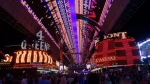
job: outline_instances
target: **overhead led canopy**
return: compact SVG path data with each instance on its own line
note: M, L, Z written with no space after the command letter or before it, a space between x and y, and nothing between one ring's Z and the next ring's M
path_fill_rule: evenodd
M103 10L98 23L99 23L100 26L102 26L107 16L113 2L113 0L106 0Z
M33 18L34 18L44 31L55 44L59 49L59 46L58 45L52 36L45 27L40 20L29 6L25 0L20 0L21 4L26 8L29 13L29 15L30 13Z
M76 53L80 53L79 52L79 46L78 41L79 43L78 36L79 38L77 30L76 17L76 11L75 6L76 8L75 4L75 0L68 0L68 2L70 6L70 10L72 23L72 27L74 35L74 40L76 49ZM80 59L79 54L77 54L78 62L79 64L81 60Z

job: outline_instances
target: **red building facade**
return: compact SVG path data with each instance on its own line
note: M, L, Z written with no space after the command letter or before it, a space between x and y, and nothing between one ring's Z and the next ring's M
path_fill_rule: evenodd
M140 57L139 53L138 48L136 45L134 38L126 38L124 35L124 38L121 38L122 36L121 37L119 36L123 34L118 34L120 35L116 35L120 38L110 39L111 38L107 39L106 39L101 42L96 43L96 51L93 55L92 57L96 65L110 66L115 65L129 65L138 64L140 61Z

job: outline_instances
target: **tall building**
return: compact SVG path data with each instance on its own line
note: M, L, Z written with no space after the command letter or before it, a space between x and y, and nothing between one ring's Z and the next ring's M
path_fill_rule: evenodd
M121 65L129 65L138 64L140 61L140 57L138 49L138 47L135 42L134 38L130 38L126 36L126 32L119 32L117 33L109 34L106 36L104 36L104 40L101 42L96 43L96 51L93 55L92 57L94 61L94 63L98 66L104 66Z

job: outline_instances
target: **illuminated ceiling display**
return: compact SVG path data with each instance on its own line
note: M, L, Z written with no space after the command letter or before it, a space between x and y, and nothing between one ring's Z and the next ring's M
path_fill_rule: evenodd
M107 16L113 2L113 0L106 0L102 13L98 23L99 23L100 26L102 26Z
M86 47L85 43L86 45L85 39L86 41L86 28L89 26L83 23L86 21L79 20L77 22L76 20L77 28L78 40L79 44L78 42L79 48L80 53L81 53L85 52L82 50L86 49L85 45ZM85 14L85 15L89 14L89 11L88 11L90 8L91 4L91 0L75 0L75 6L73 7L76 7L76 10L75 10L77 14ZM81 54L77 54L80 56L78 56L78 60L82 60Z
M75 10L75 7L73 10L73 7L71 8L71 12L70 10L69 3L70 2L61 0L57 0L52 2L51 2L47 4L48 10L52 10L52 8L54 11L53 13L52 11L52 14L56 22L59 24L58 27L65 42L70 51L74 53L77 52L78 52L78 46L77 33L76 22L75 24L76 20L76 15L74 10ZM49 2L44 0L43 0L43 2ZM72 57L76 60L75 56ZM74 47L77 50L73 50ZM71 5L73 6L74 4L72 4L74 3L70 4ZM54 10L53 8L55 7L55 8Z
M74 60L75 63L80 63L83 61L83 57L88 49L87 50L87 46L93 39L93 29L91 32L91 25L88 24L89 21L87 20L77 19L77 14L79 14L91 19L97 23L102 26L102 24L104 21L112 4L112 1L114 0L20 0L21 3L27 10L37 22L45 32L53 41L59 49L58 43L59 45L60 39L58 39L58 36L61 36L60 37L66 45L68 49L69 53L73 53L71 55ZM98 18L99 20L100 21L96 21L95 18Z
M59 47L57 43L55 41L51 35L45 27L41 22L40 20L33 11L30 7L25 0L20 0L21 3L27 10L37 22L41 27L44 31L50 38L56 45L58 47Z

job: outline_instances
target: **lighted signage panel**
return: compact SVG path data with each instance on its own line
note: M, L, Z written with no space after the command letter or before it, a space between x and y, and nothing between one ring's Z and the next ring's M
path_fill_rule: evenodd
M22 41L21 46L22 49L31 49L44 50L46 51L50 49L50 45L47 43L43 41L44 37L42 31L39 31L36 35L36 37L39 39L37 41L35 40L32 41L31 47L28 48L28 46L29 46L27 41L25 40Z
M6 53L5 58L4 60L1 60L1 62L7 62L8 63L12 62L12 60L13 56L9 56L9 54L7 54Z
M117 57L115 56L111 56L107 57L103 57L95 59L96 63L104 62L109 61L113 61L117 60Z
M45 52L44 51L32 50L19 50L21 51L17 51L16 54L16 58L15 62L18 63L27 63L32 64L30 63L35 64L40 64L38 63L42 64L44 63L51 64L52 64L53 61L50 55L49 55Z
M127 36L127 32L118 32L116 33L112 33L105 35L104 34L104 39L108 39L117 38L123 39L127 38L126 34Z

